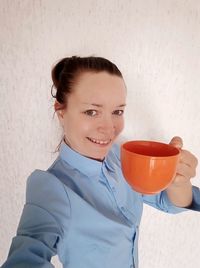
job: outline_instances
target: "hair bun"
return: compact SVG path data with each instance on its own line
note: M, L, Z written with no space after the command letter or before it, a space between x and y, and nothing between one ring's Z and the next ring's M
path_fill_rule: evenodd
M58 89L60 82L61 75L63 71L65 66L66 58L64 58L58 62L53 68L51 73L53 82L55 88Z

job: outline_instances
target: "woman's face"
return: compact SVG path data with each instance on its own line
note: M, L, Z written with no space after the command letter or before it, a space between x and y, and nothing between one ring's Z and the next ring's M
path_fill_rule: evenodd
M101 160L105 157L114 141L124 127L124 121L123 114L126 102L126 88L123 79L115 75L112 75L105 72L94 73L92 72L85 72L79 76L78 81L74 84L72 93L69 94L67 100L67 108L57 112L60 121L64 129L65 141L72 149L87 157L95 159Z

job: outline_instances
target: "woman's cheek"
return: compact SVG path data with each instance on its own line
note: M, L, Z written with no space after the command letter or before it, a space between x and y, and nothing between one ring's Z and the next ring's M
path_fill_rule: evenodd
M121 133L124 128L124 120L122 117L121 119L118 123L117 128L117 135Z

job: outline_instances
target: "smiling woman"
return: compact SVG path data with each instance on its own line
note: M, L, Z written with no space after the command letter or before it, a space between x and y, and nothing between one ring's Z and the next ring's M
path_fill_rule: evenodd
M85 156L97 159L103 159L115 140L122 130L124 125L123 112L126 100L126 92L124 82L122 78L115 75L108 74L105 71L101 72L85 72L79 74L78 81L73 83L73 90L67 98L67 106L62 110L62 105L56 100L55 107L59 119L64 131L65 141L71 148Z
M125 84L121 73L115 65L106 59L94 57L83 58L77 57L72 57L71 59L67 58L60 61L54 68L52 72L52 76L54 83L54 87L57 89L55 107L59 120L64 130L64 140L71 148L85 156L102 160L105 156L111 147L113 142L123 129L124 124L123 115L126 99L126 93Z
M124 125L123 115L126 104L126 87L121 73L115 64L106 59L97 57L88 57L82 58L73 56L69 58L64 58L56 64L52 71L52 78L56 91L54 108L64 132L64 136L59 151L59 155L53 164L46 171L36 170L29 176L27 186L26 201L16 235L13 239L8 258L2 268L52 268L51 257L57 254L64 268L122 268L138 267L138 242L139 228L144 202L160 210L170 213L177 213L190 209L200 211L200 196L199 189L191 185L190 178L194 176L197 163L196 159L189 151L182 150L180 160L174 181L166 190L154 195L143 195L132 189L126 181L122 173L119 146L114 142L123 129ZM172 146L182 147L181 139L176 137L171 142Z

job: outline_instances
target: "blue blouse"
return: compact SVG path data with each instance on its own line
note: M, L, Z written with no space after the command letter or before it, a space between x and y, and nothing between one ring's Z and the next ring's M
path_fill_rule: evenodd
M103 162L97 161L83 156L72 150L64 143L62 143L58 157L47 171L36 170L28 177L27 186L26 201L16 235L13 239L7 261L3 264L2 268L49 268L54 266L51 263L51 257L57 254L64 268L123 268L138 267L138 241L139 227L144 203L148 204L160 210L170 213L178 213L187 209L175 207L169 200L165 191L155 195L143 195L132 190L125 180L122 174L120 162L119 146L115 144L112 148ZM190 209L200 211L200 192L197 187L193 187L193 203Z

